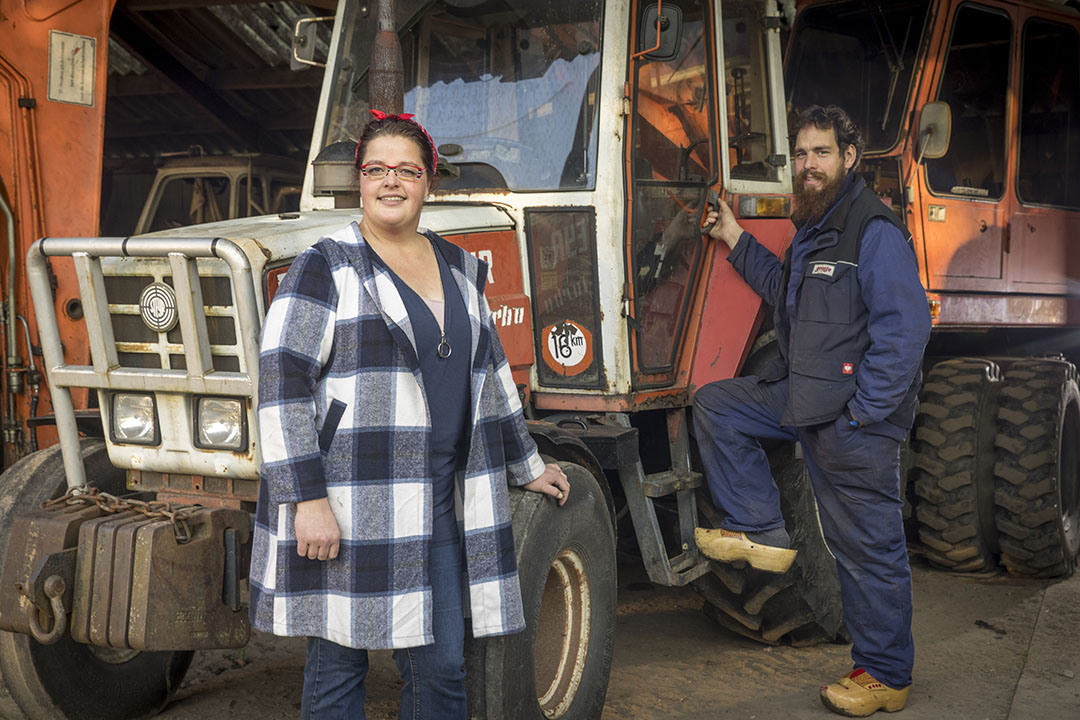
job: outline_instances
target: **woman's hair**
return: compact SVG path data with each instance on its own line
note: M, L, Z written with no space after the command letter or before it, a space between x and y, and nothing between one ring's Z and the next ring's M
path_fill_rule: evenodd
M403 137L413 142L420 151L425 171L428 175L429 189L434 189L437 184L436 166L437 160L437 152L431 137L423 127L413 119L411 114L388 115L376 110L370 110L375 117L369 121L360 134L355 154L354 169L359 179L360 167L363 163L367 145L376 138L382 136L390 136Z
M793 141L801 130L809 126L813 126L820 130L833 129L839 150L843 154L849 145L854 147L856 151L856 159L853 167L858 165L864 151L864 142L859 129L843 109L835 105L824 107L817 105L812 105L801 112L790 129L791 137Z

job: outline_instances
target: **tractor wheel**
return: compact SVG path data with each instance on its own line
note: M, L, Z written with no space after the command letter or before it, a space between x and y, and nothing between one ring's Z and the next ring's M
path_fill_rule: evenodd
M572 488L566 504L560 508L551 496L511 489L514 534L526 627L523 632L501 637L467 641L466 660L470 720L545 720L549 719L586 720L600 717L605 700L614 643L616 596L616 566L614 533L605 497L595 477L578 464L561 463Z
M920 395L919 411L911 434L910 449L915 478L914 489L917 499L915 513L919 537L926 557L932 564L955 571L970 572L988 571L997 567L997 532L994 526L994 441L998 392L1002 386L1000 369L993 361L975 358L956 358L939 362L927 373Z
M812 485L804 461L795 454L795 443L767 444L772 473L780 493L781 509L794 548L798 550L795 562L785 574L766 573L748 567L739 568L729 564L710 562L711 572L694 581L693 586L705 599L705 613L723 627L744 637L768 644L788 643L794 646L807 646L825 642L846 641L836 564L824 541ZM766 318L741 372L743 376L757 375L780 355L770 313ZM707 488L698 492L698 504L703 526L718 528L723 515L712 505Z
M781 509L794 547L799 552L789 572L776 574L714 562L710 563L711 572L694 581L692 586L705 598L705 613L728 630L766 644L788 643L794 646L806 646L820 643L846 640L836 563L824 542L811 481L803 460L795 456L793 443L785 443L772 449L769 462L781 496ZM699 493L698 499L704 522L710 527L718 527L722 516L712 505L706 491Z
M1078 389L1076 367L1069 362L1052 360L1024 360L1013 363L1006 371L1000 396L997 423L994 501L997 506L996 521L1003 563L1010 572L1039 577L1069 576L1075 571L1080 544L1080 393Z
M53 645L42 645L28 635L0 631L0 673L7 689L28 720L123 720L154 715L167 704L179 686L193 656L192 652L141 652L102 648L74 642L68 635ZM0 476L0 547L6 549L14 515L38 508L43 501L60 496L67 488L59 445L23 457ZM82 455L87 477L102 491L117 494L124 493L124 473L109 462L104 442L99 439L84 439L82 443Z

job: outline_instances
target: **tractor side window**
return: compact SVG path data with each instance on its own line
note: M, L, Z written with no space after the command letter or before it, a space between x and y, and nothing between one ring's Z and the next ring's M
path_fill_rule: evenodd
M251 187L251 191L249 196L249 190L248 175L240 177L237 183L237 217L258 216L268 214L269 210L265 206L262 189L262 180L257 176Z
M975 198L1001 198L1004 189L1005 166L1006 117L1012 30L1011 19L1003 14L972 6L964 6L957 13L946 63L937 98L948 103L952 114L952 131L948 153L941 158L925 161L928 183L933 192Z
M778 180L778 168L766 161L773 152L772 144L765 41L766 33L759 25L760 9L759 2L723 2L724 87L726 100L728 144L732 178L772 181Z
M149 231L155 231L227 219L229 211L229 194L230 182L228 177L172 177L164 183L159 192L159 197L150 226Z
M1018 194L1022 202L1080 208L1080 49L1076 30L1068 26L1039 19L1033 19L1024 26L1023 39Z
M682 31L676 56L669 60L651 60L647 56L638 63L635 126L635 177L642 180L703 183L712 177L709 119L711 84L708 74L707 42L704 36L703 12L698 3L684 3L690 7L684 10Z
M270 195L272 199L270 210L268 210L272 213L298 212L300 208L300 201L301 189L300 185L282 180L273 179L270 185Z

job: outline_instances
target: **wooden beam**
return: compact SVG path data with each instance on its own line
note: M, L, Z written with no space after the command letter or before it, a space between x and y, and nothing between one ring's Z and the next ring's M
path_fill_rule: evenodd
M321 86L323 73L319 70L293 71L287 68L246 69L209 70L200 78L206 86L216 91L251 90L259 90L289 88L316 88ZM157 73L148 73L141 75L111 76L108 79L108 96L113 97L122 97L167 94L176 93L176 88L171 84L165 83Z
M112 16L111 27L112 36L146 65L188 97L195 109L209 116L214 124L240 148L252 150L261 150L263 131L257 119L243 117L213 89L197 75L163 47L167 40L141 17L125 12L117 12Z
M161 135L216 135L221 133L215 118L208 115L194 115L185 117L161 117L145 120L119 120L111 119L106 122L106 140L128 139Z
M122 120L109 119L106 123L106 140L115 140L163 135L214 135L222 132L212 116L201 114L193 114L181 117L159 117L150 119ZM269 116L263 127L263 132L290 131L301 131L310 132L315 123L315 108L309 109L295 109L286 113L279 112Z

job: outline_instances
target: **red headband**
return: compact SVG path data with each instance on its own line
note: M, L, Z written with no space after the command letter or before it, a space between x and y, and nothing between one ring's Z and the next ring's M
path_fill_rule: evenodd
M375 120L380 121L386 119L396 119L408 121L417 126L421 131L432 149L432 154L433 168L437 167L438 154L434 143L431 137L423 126L413 119L414 115L410 113L392 114L388 114L372 108L369 112L374 116ZM359 163L359 155L361 142L358 140L354 156L354 164Z

